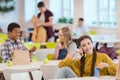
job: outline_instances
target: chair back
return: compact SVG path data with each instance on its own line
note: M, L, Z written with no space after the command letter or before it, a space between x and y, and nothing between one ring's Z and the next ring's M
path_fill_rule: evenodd
M11 74L15 73L19 73L31 71L38 70L35 68L27 68L29 69L16 68L12 69L14 68L8 68L3 70L3 74L5 78L5 80L12 80L10 79L11 75ZM24 79L19 78L22 80ZM16 80L18 80L17 78ZM27 79L26 78L26 80L27 80Z
M7 34L0 34L0 43L4 43L8 38Z
M10 77L10 80L31 80L31 79L28 72L24 72L22 73L12 73Z
M54 78L57 73L59 69L60 68L56 65L55 67L54 63L55 65L54 61L52 65L52 62L51 64L46 66L47 65L40 65L40 69L43 73L44 80L54 79Z
M27 72L17 73L12 73L10 77L10 80L41 80L42 78L42 72L40 70L36 70L36 71Z
M37 60L40 61L44 59L45 58L47 58L47 55L51 53L53 53L54 55L55 48L51 49L40 49L35 51L36 57L37 55Z
M48 54L47 56L48 60L53 60L54 58L54 54Z
M46 48L50 48L49 49L57 47L56 46L56 42L46 42Z

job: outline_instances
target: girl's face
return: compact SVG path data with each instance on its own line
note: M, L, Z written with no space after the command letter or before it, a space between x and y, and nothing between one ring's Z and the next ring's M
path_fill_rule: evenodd
M80 45L82 49L85 53L89 54L93 53L93 45L90 39L87 38L81 41L81 45Z
M64 37L63 32L64 31L60 30L59 29L58 36L61 42L65 41L64 40Z

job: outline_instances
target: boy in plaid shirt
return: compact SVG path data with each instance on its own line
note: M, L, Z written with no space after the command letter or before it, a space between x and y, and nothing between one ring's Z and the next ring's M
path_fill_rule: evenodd
M11 55L14 50L28 50L22 43L19 39L20 35L20 25L16 23L10 23L8 26L7 31L8 29L8 40L5 41L2 45L1 55L4 63L5 62L8 60L12 60L12 56ZM34 47L33 45L32 49L29 50L30 54L31 57L32 51L33 53L36 49L35 45Z

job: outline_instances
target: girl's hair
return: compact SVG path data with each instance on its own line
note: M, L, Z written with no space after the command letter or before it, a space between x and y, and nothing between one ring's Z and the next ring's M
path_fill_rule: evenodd
M93 55L91 67L91 75L89 76L93 76L94 74L94 69L97 56L96 58L96 51L94 47L93 49ZM85 61L85 52L83 52L83 55L80 61L81 64L80 69L81 74L79 75L82 77L84 73L84 69ZM79 40L80 45L81 45L81 41L85 40L83 39L89 39L92 43L92 39L87 35L84 35L80 37Z
M64 27L60 30L62 30L64 38L64 46L67 46L69 42L69 41L73 40L71 38L71 32L69 28L68 27Z

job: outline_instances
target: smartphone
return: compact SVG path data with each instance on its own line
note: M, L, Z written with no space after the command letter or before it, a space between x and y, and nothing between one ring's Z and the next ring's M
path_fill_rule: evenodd
M79 46L79 50L81 50L81 55L82 57L84 52L85 53L81 47L82 46Z

